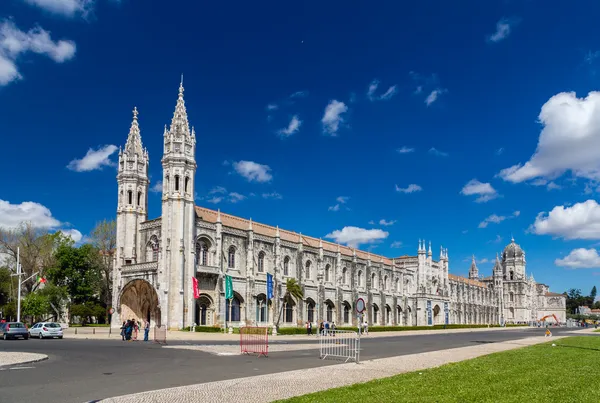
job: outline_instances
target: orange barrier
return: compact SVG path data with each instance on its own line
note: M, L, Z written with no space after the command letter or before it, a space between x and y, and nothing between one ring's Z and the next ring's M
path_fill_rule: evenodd
M154 329L154 342L161 344L165 344L166 346L166 342L167 326L165 325L161 326L155 326Z
M240 345L241 353L256 353L260 356L261 355L268 356L268 327L240 327Z

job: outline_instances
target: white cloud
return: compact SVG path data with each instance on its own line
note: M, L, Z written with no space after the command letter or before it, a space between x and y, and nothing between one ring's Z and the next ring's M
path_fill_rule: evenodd
M480 203L489 201L494 199L498 197L497 191L492 187L490 183L482 183L476 179L472 179L463 187L460 193L467 196L474 195L480 196L474 202Z
M396 94L397 90L396 85L390 86L381 96L376 96L375 93L377 91L380 81L375 79L369 85L367 93L367 98L371 101L384 100L388 100L392 98Z
M207 202L215 204L221 203L219 202L223 201L223 197L219 196L215 196L207 200Z
M389 234L388 232L378 229L365 229L351 226L347 226L340 230L336 230L327 235L326 238L334 239L338 243L344 244L350 247L356 248L363 244L371 244L387 238Z
M340 196L336 198L336 200L338 203L332 206L328 207L328 211L332 211L336 212L339 211L342 204L346 204L350 198L351 197L344 196Z
M498 156L503 154L504 150L504 148L500 147L502 148L497 149L495 153L497 156L498 154Z
M397 149L396 151L400 154L402 154L411 153L415 151L415 148L407 147L408 146L404 146L402 147Z
M539 235L550 235L568 240L578 239L593 240L600 239L600 205L594 200L591 199L586 201L569 207L563 206L556 206L548 213L543 212L539 213L529 230Z
M277 110L280 107L276 104L268 104L266 108L269 111Z
M80 159L73 159L67 166L68 169L78 172L85 172L100 169L106 166L112 166L116 165L108 158L118 149L115 145L105 145L95 150L91 148L89 149L84 157Z
M14 228L18 226L23 222L31 222L32 225L39 228L56 228L62 225L60 221L53 217L51 211L46 207L39 203L28 201L17 204L12 204L8 201L0 200L0 227L9 228Z
M426 98L424 102L428 106L429 106L435 102L439 97L439 96L448 91L445 89L439 88L435 88L437 89L432 90Z
M297 115L294 115L290 121L287 128L282 129L278 131L279 134L283 136L289 136L298 131L302 123L303 122L299 119Z
M246 196L236 192L232 192L230 193L229 194L229 201L232 203L236 203L245 199L246 199Z
M282 199L282 195L277 192L273 191L275 192L267 193L263 193L262 196L263 198L268 199Z
M508 216L499 216L495 214L493 214L484 219L478 226L478 228L485 228L491 223L499 224L501 222L508 219L515 218L520 216L520 211L514 211L512 215Z
M226 188L225 188L221 186L217 186L213 188L209 191L209 194L222 194L227 192Z
M57 63L62 63L74 57L76 49L75 42L68 40L63 40L53 41L49 32L40 27L31 28L28 32L21 31L12 21L5 21L0 24L0 85L6 85L15 80L22 78L18 70L16 62L19 57L24 54L30 52L47 56Z
M271 169L269 166L250 161L245 161L243 160L238 162L234 162L233 166L236 172L251 182L253 181L262 183L265 182L269 182L272 178Z
M163 188L162 187L162 181L159 180L150 188L150 192L157 193L158 193L162 192Z
M487 242L488 244L491 243L498 243L502 242L503 238L499 235L496 235L496 238Z
M497 22L496 27L496 31L492 34L487 37L487 40L496 43L501 41L510 35L513 28L517 21L514 19L509 19L503 18Z
M94 5L94 0L26 0L24 1L52 13L72 17L75 15L79 15L85 16L90 12Z
M309 92L307 91L298 91L290 95L290 98L303 98L307 96L308 96Z
M71 238L76 244L82 241L83 237L82 233L79 231L75 229L64 229L60 230L64 235Z
M395 241L389 246L392 248L401 248L403 245L402 241Z
M428 152L433 155L444 157L448 157L446 156L450 155L446 152L441 151L433 147L431 148L430 148Z
M348 111L348 107L342 102L335 100L333 100L326 106L324 114L321 121L323 126L323 132L331 135L336 137L339 127L340 123L344 122L342 115Z
M381 219L379 222L380 225L386 226L390 226L396 223L397 221L398 220L394 220L386 221L385 219Z
M555 260L555 265L561 267L565 267L573 269L586 268L600 268L600 256L597 250L593 248L587 249L583 248L579 248L571 251L568 256L564 258Z
M405 188L401 188L397 185L395 185L395 188L397 192L408 193L412 193L422 191L422 187L416 184L410 184Z
M504 180L517 183L536 178L554 179L569 171L576 177L594 180L600 180L600 158L596 155L600 145L600 92L590 92L586 98L578 98L574 92L560 93L550 98L542 107L539 116L539 120L543 126L540 134L536 151L525 164L518 164L502 170L499 174Z

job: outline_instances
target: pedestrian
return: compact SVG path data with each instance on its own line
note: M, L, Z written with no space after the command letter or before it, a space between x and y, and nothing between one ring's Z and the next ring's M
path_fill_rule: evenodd
M310 323L308 320L306 323L306 332L309 337L311 332L310 327Z
M134 337L132 338L136 341L137 341L139 330L139 326L138 321L134 319L133 322Z
M324 328L324 323L321 321L319 324L319 335L324 335L324 331L325 327Z
M123 321L122 326L120 328L120 334L122 338L122 341L125 341L126 331L126 321Z
M145 322L144 331L144 342L148 342L148 339L150 327L150 322L148 321Z

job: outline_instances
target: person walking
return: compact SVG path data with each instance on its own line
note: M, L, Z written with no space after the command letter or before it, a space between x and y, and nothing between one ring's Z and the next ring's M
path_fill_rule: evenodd
M148 321L145 322L144 331L144 342L148 342L148 339L150 327L150 322Z
M120 328L120 334L122 337L122 341L125 341L126 339L126 321L123 321L122 326Z

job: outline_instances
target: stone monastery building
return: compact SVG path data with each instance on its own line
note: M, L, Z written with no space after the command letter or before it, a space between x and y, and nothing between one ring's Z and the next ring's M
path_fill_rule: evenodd
M210 326L221 325L226 319L233 326L248 324L266 325L275 323L281 308L281 326L295 326L306 322L333 321L339 326L357 324L355 301L361 296L366 303L365 320L371 325L492 324L502 322L524 322L535 321L546 315L555 314L561 322L565 321L565 296L549 292L548 287L526 276L525 252L512 240L497 259L491 277L481 278L474 259L467 278L449 274L449 251L440 248L439 260L433 260L431 245L419 240L417 255L388 258L196 206L194 202L196 137L194 129L189 127L182 82L170 128L164 130L161 217L151 220L147 216L149 181L148 175L149 155L142 145L136 108L124 151L120 151L118 169L117 242L113 278L114 293L112 326L118 327L126 319L150 320L152 325L166 325L170 328L182 328L194 324ZM296 278L304 291L304 300L284 299L286 278ZM224 298L224 274L232 276L234 293L231 303ZM267 302L266 273L274 275L274 298ZM194 298L192 280L198 279L199 298Z

